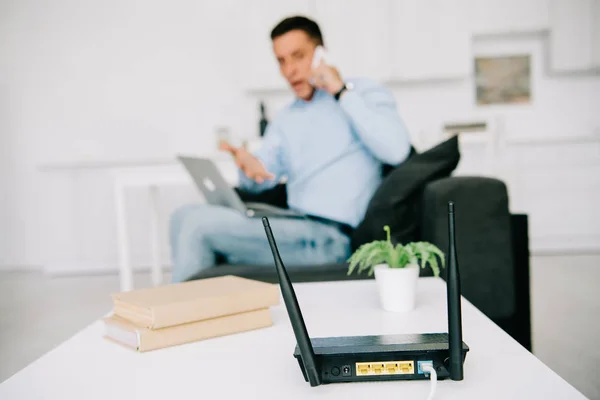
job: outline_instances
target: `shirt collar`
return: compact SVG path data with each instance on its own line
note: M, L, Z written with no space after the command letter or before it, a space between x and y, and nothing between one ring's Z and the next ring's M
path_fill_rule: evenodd
M316 89L311 100L307 101L304 100L300 98L296 98L293 105L301 107L306 106L307 106L316 102L324 98L328 95L327 91L323 89Z

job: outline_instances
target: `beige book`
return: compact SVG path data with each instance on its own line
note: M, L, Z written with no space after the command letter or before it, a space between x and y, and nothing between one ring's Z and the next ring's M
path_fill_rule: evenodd
M104 318L105 330L105 338L140 352L144 352L198 341L267 327L273 325L269 309L261 309L252 311L185 324L176 326L153 330L139 327L126 320L114 315Z
M113 294L114 314L130 321L137 325L151 329L156 329L188 323L228 315L266 308L280 304L279 285L229 275L155 287L135 290L128 292Z

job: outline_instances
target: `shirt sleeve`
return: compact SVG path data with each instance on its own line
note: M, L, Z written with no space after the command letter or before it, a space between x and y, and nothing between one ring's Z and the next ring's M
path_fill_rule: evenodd
M397 165L406 159L410 152L411 146L409 133L397 110L393 95L386 89L374 83L364 85L358 85L342 94L339 104L351 120L360 139L376 158L386 164Z
M256 193L273 188L287 172L283 154L284 149L282 145L283 139L281 132L273 121L267 128L263 137L261 147L253 154L264 166L267 171L273 174L275 178L271 180L266 180L260 184L246 176L240 168L239 173L239 187L249 192Z

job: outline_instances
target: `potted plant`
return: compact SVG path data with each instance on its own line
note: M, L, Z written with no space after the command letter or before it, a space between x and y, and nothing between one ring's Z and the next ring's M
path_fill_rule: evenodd
M439 248L428 242L411 242L405 245L399 243L394 245L391 240L390 228L386 225L384 229L387 234L387 240L378 240L363 244L348 259L349 263L348 276L357 268L359 274L366 270L370 276L374 273L382 306L385 310L397 312L406 312L415 308L417 280L419 276L419 267L424 268L429 264L432 269L434 276L438 277L440 272L437 257L441 260L442 268L444 264L444 254Z

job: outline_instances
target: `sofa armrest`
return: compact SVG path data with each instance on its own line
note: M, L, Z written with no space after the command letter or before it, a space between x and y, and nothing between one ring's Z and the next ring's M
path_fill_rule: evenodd
M523 346L530 351L532 350L531 316L530 275L530 262L529 239L528 231L529 227L528 216L525 214L513 214L511 217L512 239L513 247L514 265L516 312L511 320L505 321L498 321L497 323L519 342Z
M515 295L514 258L512 241L511 218L508 206L508 193L504 183L496 179L480 177L451 177L438 180L427 185L423 193L422 202L422 240L429 241L437 245L445 253L448 249L448 224L447 203L452 200L455 204L455 218L457 253L460 270L463 295L490 318L504 318L514 314L516 306Z
M423 194L422 203L422 239L433 242L446 252L448 247L447 201L455 202L456 235L458 262L460 267L462 295L528 350L532 349L530 311L529 257L528 221L526 215L509 213L508 193L505 184L497 179L478 177L451 177L434 182L427 186Z

